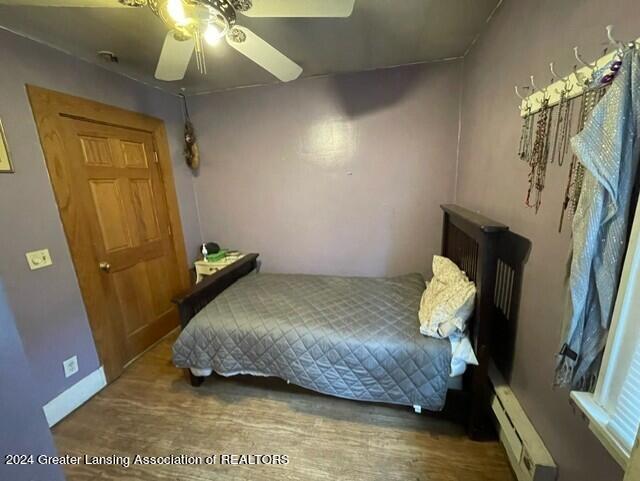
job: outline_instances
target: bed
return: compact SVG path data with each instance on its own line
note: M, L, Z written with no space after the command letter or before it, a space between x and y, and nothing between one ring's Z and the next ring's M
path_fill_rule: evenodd
M503 332L517 308L523 259L514 254L507 227L459 207L442 206L444 212L442 254L456 262L476 283L478 291L470 334L479 365L469 368L454 390L450 379L451 349L449 341L420 335L417 314L425 282L421 274L412 274L388 278L368 278L256 273L257 254L247 255L231 269L225 269L206 279L177 301L183 329L172 349L175 366L186 369L193 385L198 387L212 371L225 377L240 374L275 377L318 392L350 399L406 405L430 411L453 410L467 423L471 437L480 437L487 431L489 392L487 369L490 355L500 353L500 336L491 333Z

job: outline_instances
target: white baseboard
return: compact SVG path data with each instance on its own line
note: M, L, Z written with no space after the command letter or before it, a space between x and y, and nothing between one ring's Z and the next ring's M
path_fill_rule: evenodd
M49 427L53 426L84 403L106 386L106 379L103 368L102 366L66 390L46 404L43 408Z

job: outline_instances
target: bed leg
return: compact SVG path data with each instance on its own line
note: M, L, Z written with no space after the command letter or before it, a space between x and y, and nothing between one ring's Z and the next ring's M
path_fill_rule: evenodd
M421 414L421 406L419 405L413 405L414 412L417 414Z
M199 387L204 381L205 377L203 376L196 376L192 373L190 369L187 369L188 373L188 375L191 386L195 387Z

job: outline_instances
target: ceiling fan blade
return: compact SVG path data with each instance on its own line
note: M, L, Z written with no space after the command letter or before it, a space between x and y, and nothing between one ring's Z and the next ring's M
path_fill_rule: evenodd
M242 13L249 17L349 17L352 13L354 6L355 0L253 0L253 6Z
M195 42L193 38L181 41L175 39L173 32L169 31L166 36L155 73L155 78L159 80L168 81L174 81L183 79L185 75L188 65L195 47Z
M226 38L227 42L230 46L256 63L280 80L284 82L291 81L299 77L303 69L298 65L246 27L241 27L235 26Z
M88 7L111 8L131 8L122 4L117 0L0 0L0 5L21 6L53 7Z

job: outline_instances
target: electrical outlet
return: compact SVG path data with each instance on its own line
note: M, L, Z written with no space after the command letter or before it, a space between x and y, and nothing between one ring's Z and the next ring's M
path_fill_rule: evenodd
M28 252L25 254L31 271L52 265L52 260L48 249L43 249L36 251Z
M64 361L63 364L65 376L67 378L78 372L79 369L77 356L74 356Z

